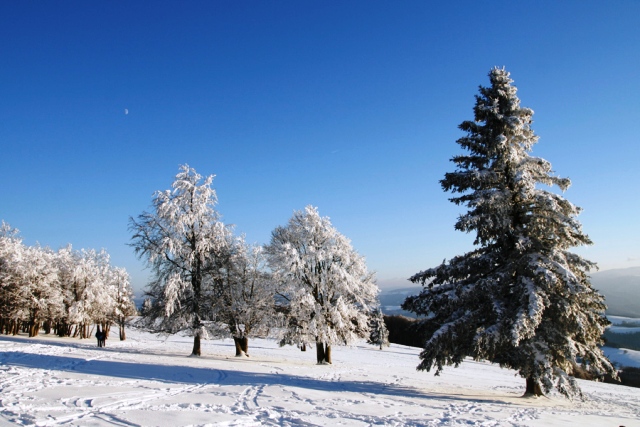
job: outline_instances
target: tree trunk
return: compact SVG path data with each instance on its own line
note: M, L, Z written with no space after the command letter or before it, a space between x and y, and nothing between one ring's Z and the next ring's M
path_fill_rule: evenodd
M306 352L306 343L302 342L300 345L300 349L302 352Z
M248 350L248 338L245 336L240 339L240 343L242 351L243 351L245 356L248 357L249 357Z
M543 395L540 383L533 378L529 376L526 380L526 390L524 396L533 396L537 397Z
M192 352L191 356L201 356L201 351L200 334L198 333L194 335L194 343Z
M126 336L125 327L124 321L120 323L119 328L119 339L122 341L126 340Z
M325 348L325 362L329 364L332 364L331 355L331 346L327 344Z
M36 335L36 322L32 321L30 321L28 325L28 336L31 337L35 337Z
M239 337L233 336L236 352L236 357L246 356L248 357L248 339L245 335L244 337Z
M324 343L322 342L316 342L317 362L319 364L323 364L325 360L325 350Z
M243 351L241 343L241 338L236 337L234 336L233 338L236 352L235 356L238 357L242 356L243 355Z

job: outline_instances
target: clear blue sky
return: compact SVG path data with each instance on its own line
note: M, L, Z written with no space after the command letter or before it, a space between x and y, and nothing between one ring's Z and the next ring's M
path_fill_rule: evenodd
M128 219L150 208L152 192L169 188L180 164L188 164L204 175L214 174L222 217L251 242L268 243L272 229L287 222L293 211L312 203L348 238L376 272L381 286L409 286L408 276L472 249L472 237L453 230L459 209L450 203L438 182L454 165L448 160L458 152L459 122L470 120L478 85L488 85L487 73L494 66L505 66L514 78L522 104L535 110L533 130L541 137L532 153L550 161L558 174L574 181L564 196L585 210L579 219L596 245L575 250L604 269L640 266L639 192L640 172L640 0L587 1L486 2L372 1L79 1L75 2L9 1L0 2L0 218L20 230L25 242L58 248L70 242L76 248L108 249L114 265L128 268L136 288L143 288L148 274L129 246Z

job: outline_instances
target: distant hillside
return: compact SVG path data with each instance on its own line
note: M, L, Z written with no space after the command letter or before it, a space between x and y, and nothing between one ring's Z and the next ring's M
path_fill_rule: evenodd
M640 267L634 267L632 268L608 270L600 272L593 273L591 282L593 287L606 297L607 314L612 315L636 318L640 318Z
M422 290L422 286L415 286L415 287L395 289L381 292L379 297L383 313L389 315L398 315L398 314L410 317L415 317L415 314L405 311L400 308L401 305L408 296L418 294Z
M593 288L597 290L606 297L607 310L606 314L611 315L636 318L640 318L640 267L635 267L631 268L608 270L591 274L591 281ZM417 285L416 287L404 288L389 290L381 292L380 297L381 304L384 313L389 315L398 314L416 317L412 314L401 310L400 307L405 298L410 295L417 295L423 288Z

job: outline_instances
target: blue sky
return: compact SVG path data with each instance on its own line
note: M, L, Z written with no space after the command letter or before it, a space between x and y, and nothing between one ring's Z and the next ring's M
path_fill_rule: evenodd
M470 118L478 85L488 85L487 73L494 66L505 66L515 81L522 104L535 110L533 129L541 137L532 154L548 159L558 174L572 179L573 185L564 195L585 210L578 218L596 245L574 250L606 269L640 266L640 239L638 195L640 144L637 128L640 117L640 2L632 0L596 1L534 1L530 2L326 1L220 1L0 2L0 147L0 218L19 229L25 242L58 248L70 242L76 248L107 248L115 265L128 268L136 288L143 288L148 274L129 246L128 218L150 208L152 192L169 188L180 164L188 164L204 175L214 174L220 214L251 242L268 243L272 229L287 222L293 212L313 203L365 257L382 287L408 285L408 276L472 249L472 237L453 230L460 209L451 204L438 182L454 166L449 160L457 152L458 124Z

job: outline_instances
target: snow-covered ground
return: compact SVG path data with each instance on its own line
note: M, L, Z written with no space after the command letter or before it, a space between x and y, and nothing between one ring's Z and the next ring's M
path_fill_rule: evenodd
M622 348L603 347L603 352L616 367L629 367L640 368L640 351Z
M348 348L338 347L333 350L333 365L316 366L314 349L302 352L293 347L279 348L273 340L251 340L249 358L235 358L231 340L204 341L202 358L187 357L191 349L191 339L184 337L161 337L129 329L127 341L119 342L115 336L108 340L106 348L97 348L95 341L43 336L35 338L0 336L0 425L162 426L253 426L262 425L295 426L331 425L360 426L377 425L388 426L640 426L640 389L610 384L579 381L588 400L571 402L555 394L541 398L521 398L525 381L510 371L486 363L466 362L458 368L447 368L441 376L416 371L419 349L395 345L381 351L365 344Z

